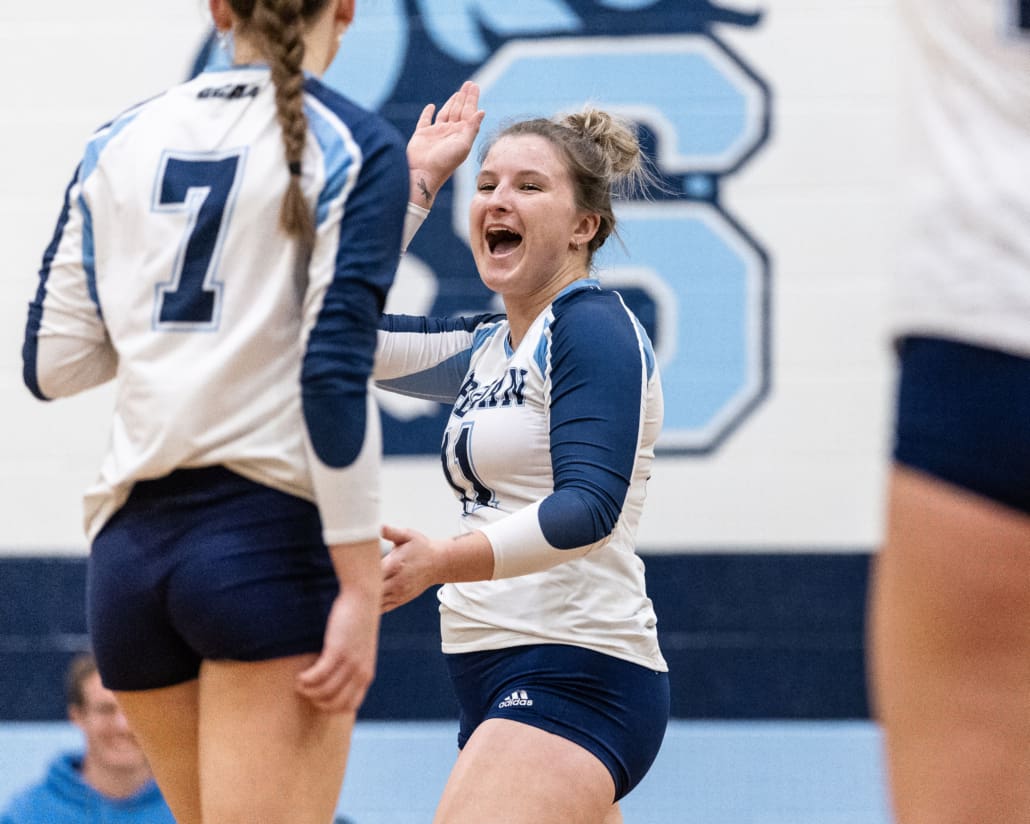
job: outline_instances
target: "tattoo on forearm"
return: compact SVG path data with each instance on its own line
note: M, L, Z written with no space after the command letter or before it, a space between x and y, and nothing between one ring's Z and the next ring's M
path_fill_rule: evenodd
M419 178L417 185L427 206L432 200L432 196L423 178Z

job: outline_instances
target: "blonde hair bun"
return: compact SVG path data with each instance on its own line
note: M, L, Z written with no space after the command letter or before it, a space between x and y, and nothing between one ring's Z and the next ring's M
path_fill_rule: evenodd
M630 122L599 109L588 107L579 112L567 115L560 122L563 126L595 142L608 163L612 177L617 179L634 176L641 168L641 151L635 128Z

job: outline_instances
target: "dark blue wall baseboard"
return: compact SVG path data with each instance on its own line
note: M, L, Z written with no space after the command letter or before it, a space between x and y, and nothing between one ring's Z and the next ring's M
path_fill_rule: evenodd
M719 553L645 555L649 591L658 614L661 643L672 673L672 715L687 719L861 719L869 717L864 671L863 629L869 553ZM88 645L83 611L86 563L82 558L48 557L0 557L0 721L59 720L65 716L62 688L63 670L72 654ZM366 719L421 719L457 717L456 707L440 652L435 593L431 592L383 618L378 676L361 712Z

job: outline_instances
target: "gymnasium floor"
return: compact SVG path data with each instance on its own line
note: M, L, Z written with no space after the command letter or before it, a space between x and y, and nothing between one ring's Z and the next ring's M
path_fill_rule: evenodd
M625 824L888 824L878 728L870 722L717 722L673 721L655 765L642 784L623 802ZM429 824L438 794L453 762L456 725L451 722L370 722L360 722L355 732L348 774L339 806L341 824ZM37 779L54 752L79 746L80 737L74 728L64 723L0 723L0 808L19 787Z

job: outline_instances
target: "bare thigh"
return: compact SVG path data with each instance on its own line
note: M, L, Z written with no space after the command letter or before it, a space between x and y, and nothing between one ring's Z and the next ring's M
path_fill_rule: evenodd
M622 819L616 807L613 811L614 783L606 767L594 755L573 742L535 727L506 719L485 720L474 732L460 753L446 786L434 819L434 824L483 824L488 821L508 824L616 824Z
M201 726L200 743L201 798L205 824L325 824L333 818L344 775L355 714L328 714L320 711L295 691L295 676L315 659L311 654L252 663L208 661L202 667L200 679Z
M898 819L906 824L972 824L1030 821L1030 648L1030 517L903 467L892 472L885 544L877 558L870 607L871 677L876 710L884 728L892 795Z
M198 680L193 680L183 684L157 689L116 693L119 704L129 724L147 757L163 795L178 824L201 824L200 783L198 764L198 721L199 717Z
M342 784L355 715L327 714L317 710L294 691L294 678L315 656L303 655L252 663L219 661L204 663L198 680L168 688L118 693L119 702L148 759L164 795L179 824L324 824L332 819Z

